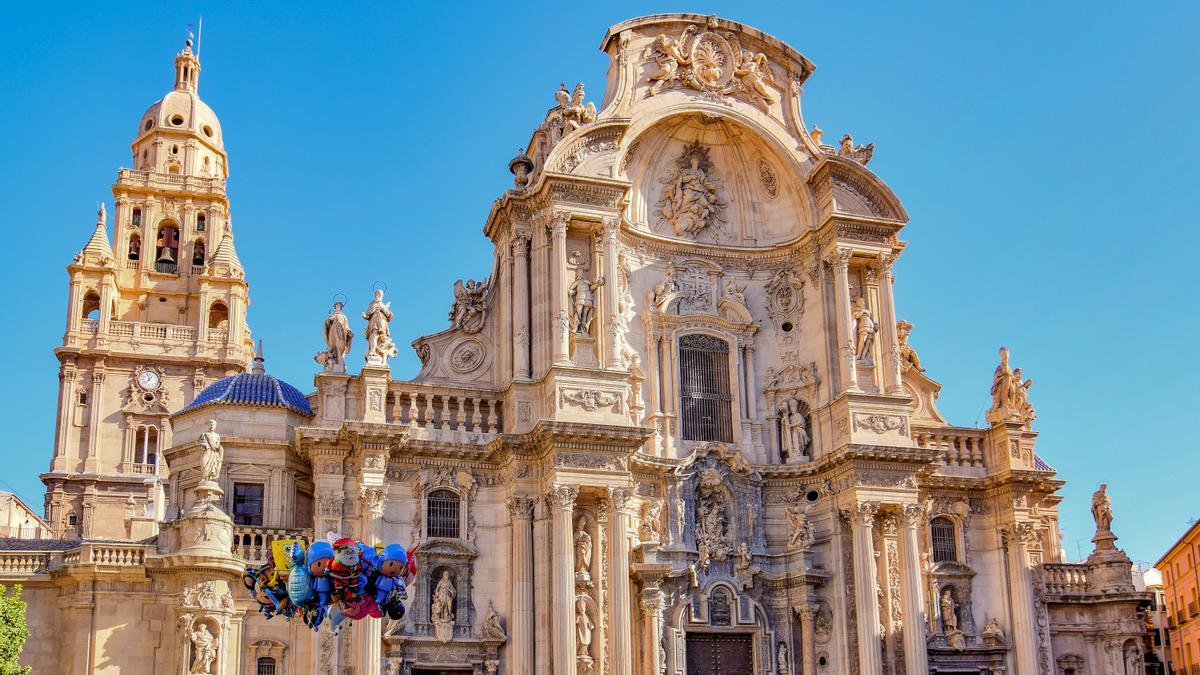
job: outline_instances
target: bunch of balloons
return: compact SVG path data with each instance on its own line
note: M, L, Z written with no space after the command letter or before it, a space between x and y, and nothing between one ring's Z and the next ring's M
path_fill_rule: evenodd
M300 539L277 540L272 543L272 555L264 564L248 567L243 577L243 582L267 619L279 614L289 621L298 614L306 625L316 631L327 618L335 632L345 620L359 620L367 617L400 619L404 616L407 591L417 572L416 549L407 550L400 544L369 546L360 541L331 535L328 539L314 541L308 546Z

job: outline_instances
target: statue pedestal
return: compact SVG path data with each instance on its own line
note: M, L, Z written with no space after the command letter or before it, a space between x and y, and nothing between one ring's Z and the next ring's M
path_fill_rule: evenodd
M591 368L599 367L596 354L596 339L590 335L584 334L572 334L570 342L571 352L570 356L572 364L578 367Z
M228 518L220 509L220 505L224 492L218 483L206 480L202 480L194 490L195 499L184 515L191 515L211 511L215 511Z
M1116 536L1109 530L1098 530L1092 540L1095 545L1095 549L1086 561L1089 567L1089 592L1102 594L1135 592L1135 588L1132 581L1131 572L1132 563L1126 554L1115 546Z

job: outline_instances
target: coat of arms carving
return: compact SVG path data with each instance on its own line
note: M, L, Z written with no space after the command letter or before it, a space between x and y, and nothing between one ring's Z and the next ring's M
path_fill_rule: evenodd
M664 34L659 35L650 46L650 55L659 68L648 76L647 97L657 95L666 87L684 86L713 97L730 96L743 96L766 109L777 101L776 84L765 54L742 49L740 42L732 33L712 31L716 21L709 21L708 30L701 30L696 26L688 26L677 39Z

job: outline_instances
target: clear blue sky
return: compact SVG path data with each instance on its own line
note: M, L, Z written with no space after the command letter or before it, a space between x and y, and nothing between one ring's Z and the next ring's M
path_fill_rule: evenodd
M641 14L674 11L714 12L774 34L818 65L804 93L805 116L835 138L847 131L877 147L871 167L896 191L911 216L896 286L898 314L917 325L912 338L931 376L944 384L940 410L956 425L981 424L998 347L1005 343L1034 382L1039 451L1068 481L1061 508L1069 556L1092 535L1088 497L1099 481L1110 481L1121 544L1136 559L1154 561L1198 513L1196 356L1198 243L1196 215L1200 47L1197 3L799 3L521 2L466 6L453 3L384 4L334 11L330 3L5 3L0 10L0 192L8 243L0 254L9 299L6 312L3 482L40 507L51 448L57 379L52 349L63 335L67 264L91 232L97 199L107 199L142 111L168 90L187 23L204 14L201 93L222 119L232 169L229 186L239 250L251 287L250 326L266 343L268 370L308 390L329 298L343 291L354 309L368 301L374 280L385 280L400 312L392 330L403 341L445 328L453 280L488 274L492 250L480 231L491 201L512 183L505 166L543 115L559 82L583 81L598 101L608 60L596 48L607 26ZM393 368L399 378L415 374L416 358L405 348Z

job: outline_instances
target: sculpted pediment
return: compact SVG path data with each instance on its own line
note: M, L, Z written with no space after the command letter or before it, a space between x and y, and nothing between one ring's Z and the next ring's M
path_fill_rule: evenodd
M432 538L421 543L418 553L429 557L452 558L474 558L478 556L478 549L473 545L458 539L438 539Z

